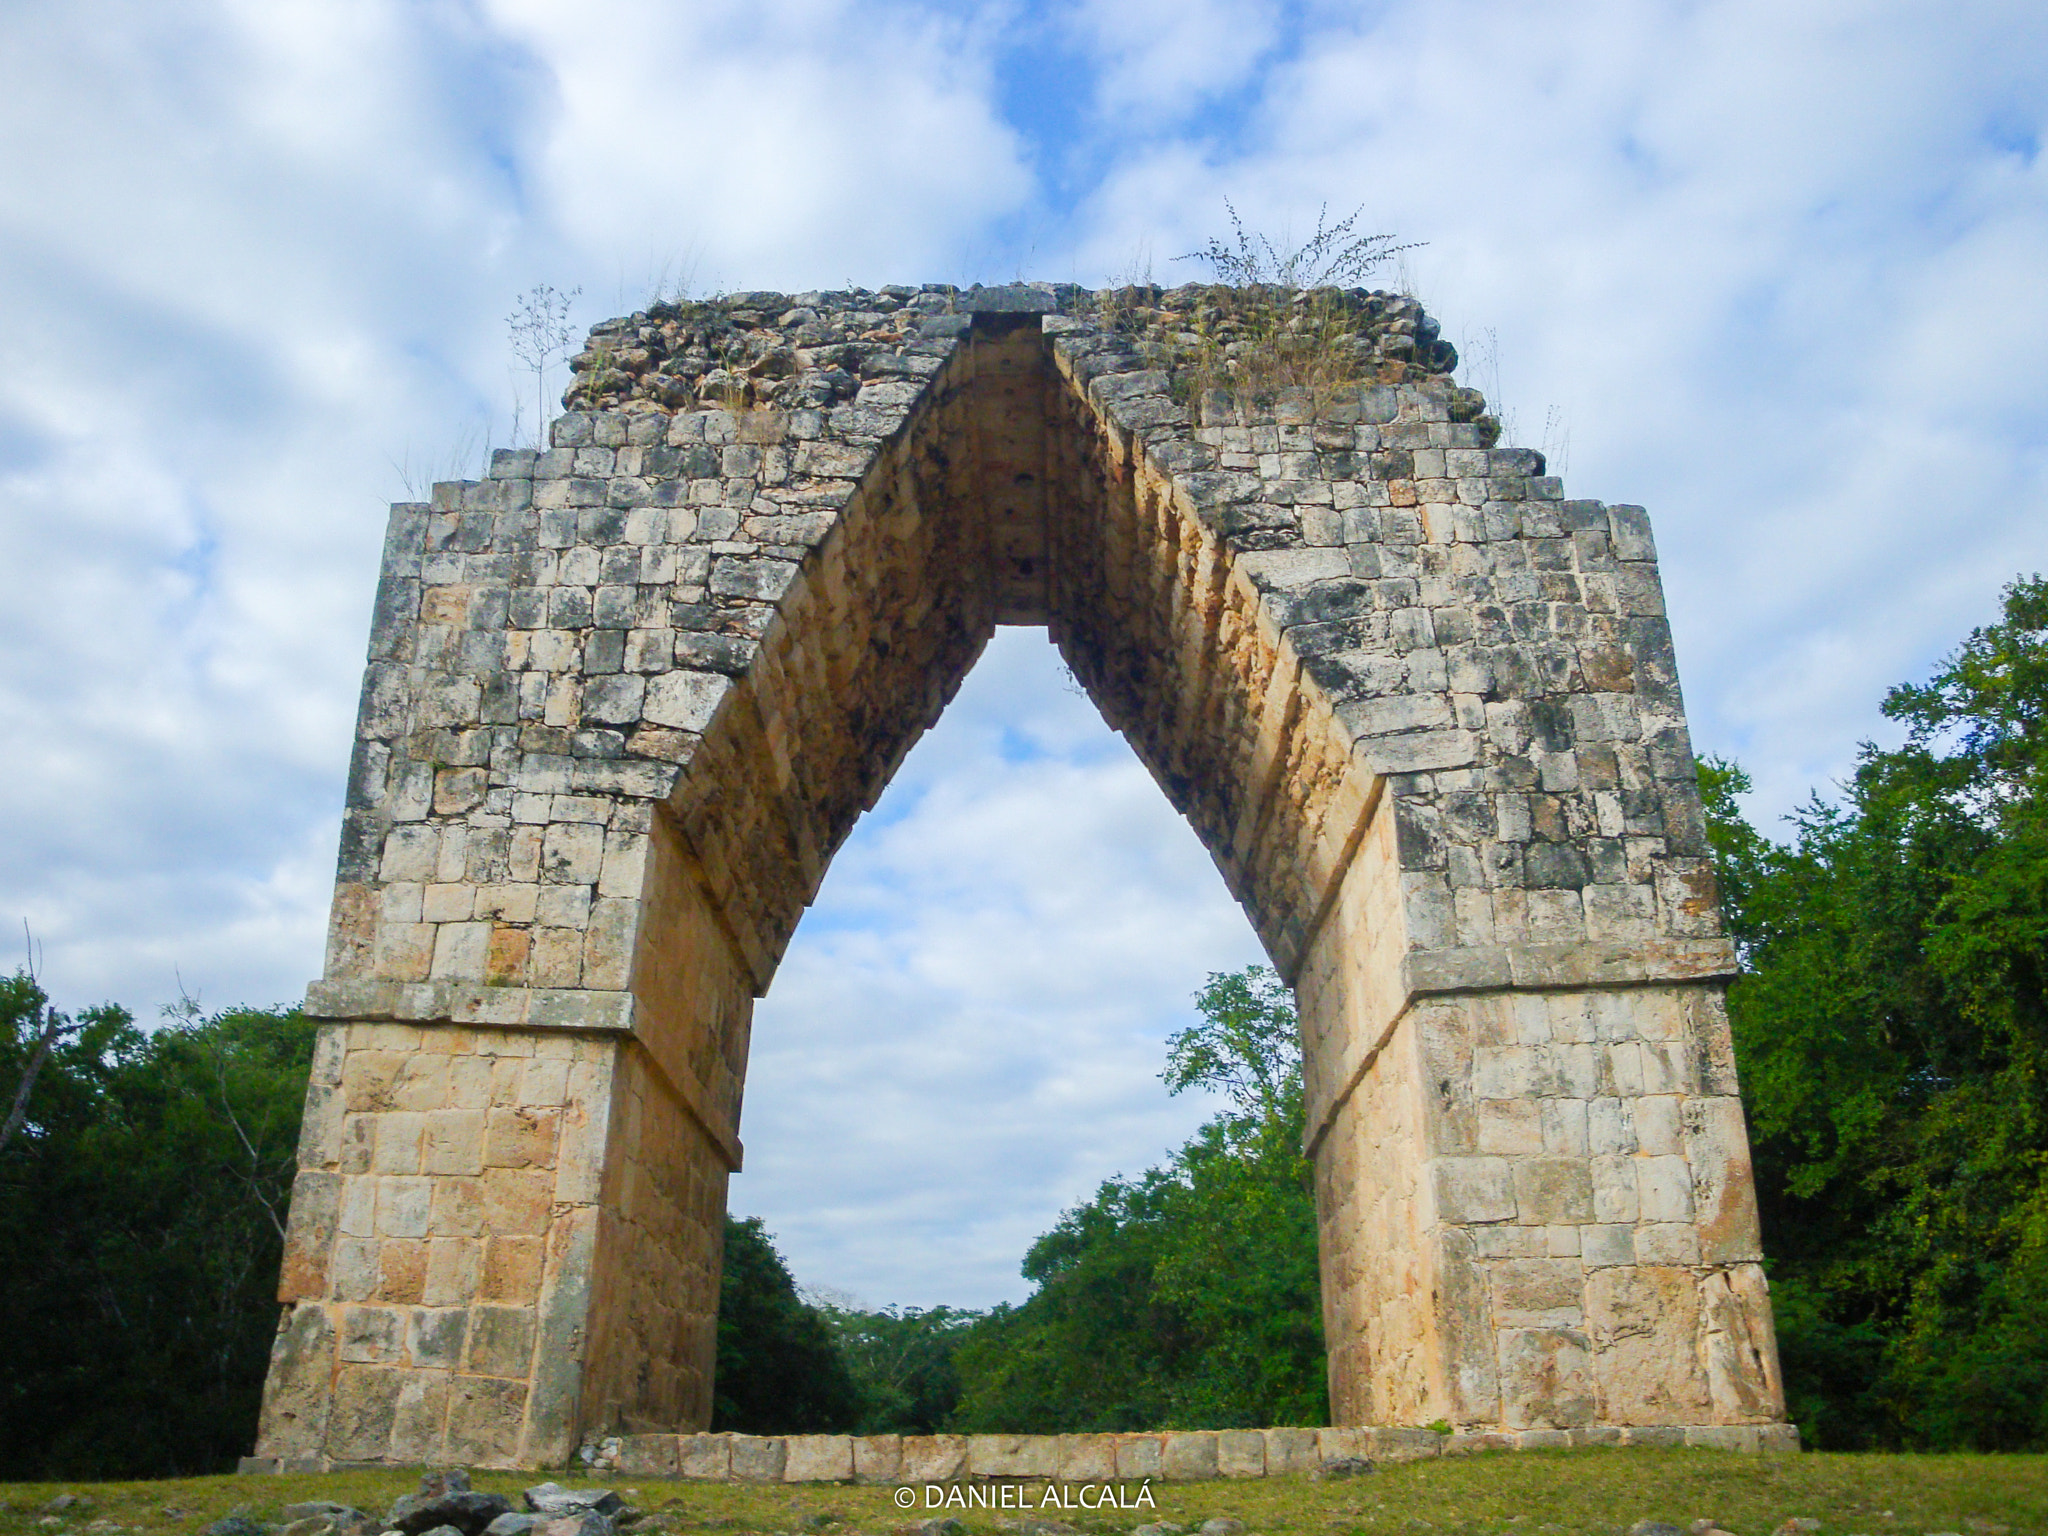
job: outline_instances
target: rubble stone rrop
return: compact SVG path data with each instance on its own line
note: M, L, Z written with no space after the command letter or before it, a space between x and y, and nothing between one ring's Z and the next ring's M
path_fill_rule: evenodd
M747 292L696 301L667 302L597 325L569 365L576 377L562 398L569 410L690 410L704 407L822 409L853 400L869 381L922 381L940 370L951 340L968 330L970 309L989 314L1018 303L1007 294L928 285L794 294ZM1101 322L1144 366L1186 370L1206 362L1222 377L1250 370L1249 352L1318 352L1326 372L1358 382L1393 384L1449 378L1458 356L1435 322L1411 296L1365 289L1247 290L1210 284L1133 286L1097 293L1071 285L1044 285L1044 311ZM1455 391L1454 407L1477 417L1481 404L1474 391ZM1313 330L1296 317L1314 313Z

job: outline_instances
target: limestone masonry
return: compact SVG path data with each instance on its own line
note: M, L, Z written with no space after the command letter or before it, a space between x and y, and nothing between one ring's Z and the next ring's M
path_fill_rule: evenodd
M325 974L307 998L323 1029L309 1095L258 1454L283 1467L375 1462L557 1463L610 1438L640 1454L737 1458L747 1437L707 1437L726 1179L741 1166L740 1105L752 1013L832 855L1001 624L1046 624L1073 672L1203 839L1301 1005L1333 1417L1365 1436L1446 1421L1459 1441L1783 1443L1783 1404L1722 991L1734 962L1723 936L1648 521L1640 508L1567 500L1537 453L1506 447L1419 305L1388 294L1031 287L761 294L664 307L595 328L547 450L498 452L488 476L392 509L352 764Z

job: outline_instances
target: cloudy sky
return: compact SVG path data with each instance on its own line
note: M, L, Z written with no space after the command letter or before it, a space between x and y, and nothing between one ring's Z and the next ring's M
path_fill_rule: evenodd
M1648 504L1656 521L1696 740L1749 766L1767 819L1844 773L1887 685L1922 673L2042 558L2048 499L2048 12L2034 0L1575 0L416 0L4 0L0 36L0 923L33 925L49 987L68 1006L114 998L147 1015L182 984L210 1005L295 999L316 968L384 503L475 466L518 433L505 316L536 282L579 290L578 323L635 308L657 290L1196 275L1172 258L1226 227L1225 198L1256 228L1305 234L1322 203L1424 246L1396 273L1439 317L1524 444L1548 449L1572 494ZM1258 956L1204 854L1029 631L1006 634L839 860L760 1013L735 1210L766 1215L803 1281L877 1302L983 1304L1025 1292L1015 1267L1028 1240L1105 1176L1157 1161L1205 1112L1159 1087L1160 1046L1205 974Z

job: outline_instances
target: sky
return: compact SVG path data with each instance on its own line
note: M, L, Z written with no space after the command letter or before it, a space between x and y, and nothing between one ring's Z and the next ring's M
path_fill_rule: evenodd
M146 1019L183 989L208 1007L295 1001L317 969L384 510L532 435L534 380L512 365L506 317L536 283L574 292L579 327L672 293L933 281L1194 279L1185 254L1241 218L1285 241L1330 213L1422 245L1384 275L1423 299L1522 445L1545 449L1571 495L1645 504L1654 519L1696 746L1744 764L1764 826L1845 776L1863 739L1891 740L1877 703L1995 615L2002 584L2048 565L2048 11L2035 0L1045 0L322 0L0 0L0 927L33 931L42 979L65 1007L115 999ZM1260 958L1204 852L1031 631L1006 632L839 857L758 1014L734 1211L764 1216L803 1284L878 1306L1020 1300L1023 1249L1104 1178L1159 1162L1214 1106L1164 1094L1161 1051L1206 975Z

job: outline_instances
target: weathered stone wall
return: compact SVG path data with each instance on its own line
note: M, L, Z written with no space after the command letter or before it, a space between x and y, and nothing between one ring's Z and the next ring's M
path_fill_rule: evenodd
M298 1459L417 1462L447 1458L493 1464L557 1459L576 1448L572 1430L582 1371L580 1334L589 1290L620 1046L613 1036L362 1022L323 1029L311 1083L279 1297L292 1306L280 1335L265 1403L262 1443L269 1454Z
M719 1149L682 1103L649 1051L621 1050L589 1302L588 1374L583 1386L581 1422L642 1430L710 1422L727 1170Z
M561 417L546 453L499 453L488 478L394 509L361 712L326 970L308 1007L341 1022L313 1090L262 1449L285 1460L549 1459L595 1432L701 1427L708 1413L724 1181L742 1160L738 1129L751 1015L833 853L1001 623L1046 623L1081 683L1197 830L1301 1002L1335 1414L1347 1424L1449 1421L1476 1431L1771 1422L1782 1416L1718 988L1728 971L1647 525L1639 509L1566 501L1535 453L1505 448L1413 301L1352 293L1323 306L1357 333L1315 342L1351 373L1269 398L1199 389L1251 356L1214 293L899 290L668 309L598 328L571 396L601 409Z

